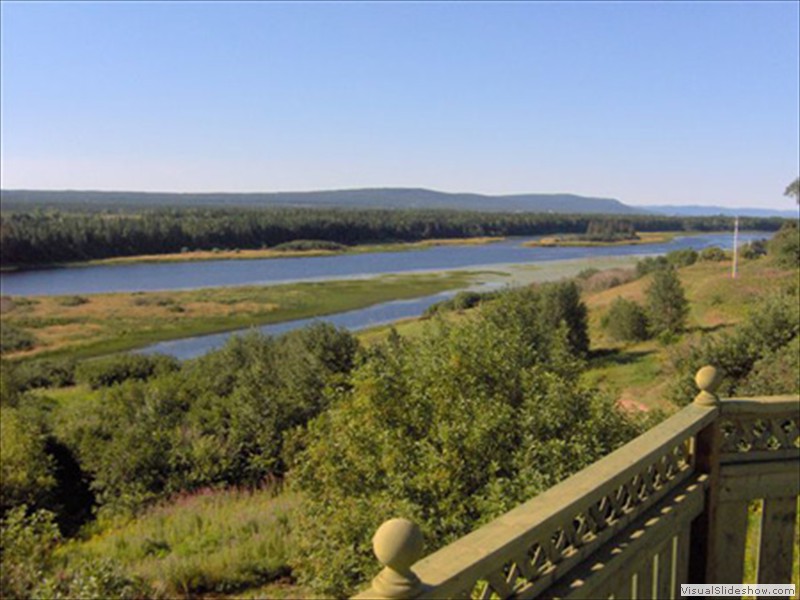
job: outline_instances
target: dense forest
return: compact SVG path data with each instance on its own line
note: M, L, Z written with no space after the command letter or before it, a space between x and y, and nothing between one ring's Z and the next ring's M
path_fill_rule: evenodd
M395 241L417 241L426 239L492 236L517 236L562 233L584 234L590 223L613 222L620 217L532 213L490 213L436 210L357 210L280 208L266 209L208 209L192 208L145 210L138 212L77 212L43 211L4 213L0 219L0 239L3 267L27 267L121 256L172 253L194 250L266 248L297 240L317 240L349 245ZM626 216L625 220L638 231L715 231L732 229L733 219L722 217L680 218L647 215L643 216ZM778 230L783 219L741 219L741 228L768 231Z

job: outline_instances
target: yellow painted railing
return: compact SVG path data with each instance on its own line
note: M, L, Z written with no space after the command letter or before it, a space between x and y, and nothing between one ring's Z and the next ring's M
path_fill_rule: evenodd
M797 503L800 492L800 396L720 400L714 393L718 383L717 372L711 366L699 370L696 380L700 391L694 402L650 431L554 487L429 556L422 558L423 540L418 526L404 519L389 520L378 529L373 540L375 553L384 569L357 598L679 598L681 583L742 583L749 503L763 499L757 573L758 583L787 583L791 582Z

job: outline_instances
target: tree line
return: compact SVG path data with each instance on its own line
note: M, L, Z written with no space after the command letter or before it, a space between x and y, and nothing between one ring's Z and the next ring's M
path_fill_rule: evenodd
M560 233L583 234L592 222L595 229L602 222L616 223L618 216L517 213L492 213L440 210L363 210L282 208L254 209L241 208L233 209L175 208L147 210L136 212L68 212L38 209L30 212L8 212L0 217L1 265L5 267L28 267L122 256L175 253L192 250L269 248L298 240L315 240L346 245L399 241L410 242L428 239L494 236L524 236ZM715 231L732 229L732 219L722 216L685 218L647 215L624 218L638 231ZM782 219L741 218L742 228L772 231L780 227Z

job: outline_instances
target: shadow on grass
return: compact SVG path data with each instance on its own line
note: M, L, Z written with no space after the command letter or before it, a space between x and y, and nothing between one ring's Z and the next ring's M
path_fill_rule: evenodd
M590 353L589 360L591 368L601 368L605 367L626 365L636 363L655 353L655 350L647 350L633 351L621 349L599 349Z

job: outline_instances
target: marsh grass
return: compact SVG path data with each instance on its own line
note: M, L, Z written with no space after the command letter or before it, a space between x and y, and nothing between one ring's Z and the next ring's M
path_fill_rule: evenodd
M277 588L290 583L290 572L287 566L289 547L288 540L292 511L297 503L296 497L290 494L277 494L268 490L249 491L229 489L220 491L205 490L181 496L153 508L128 522L105 524L102 531L85 541L72 543L63 550L69 559L107 557L116 561L131 575L139 576L149 583L157 593L171 597L204 594L232 594L239 591L273 584Z
M36 328L36 343L11 345L3 353L12 358L45 357L63 357L84 358L133 349L157 342L312 317L318 317L398 299L410 299L470 285L477 273L465 272L449 272L436 274L387 275L375 278L302 283L268 286L253 286L168 292L101 294L92 295L89 302L75 304L71 297L41 297L35 306L23 312L12 310L2 314L2 328L19 332L21 336L30 337Z

